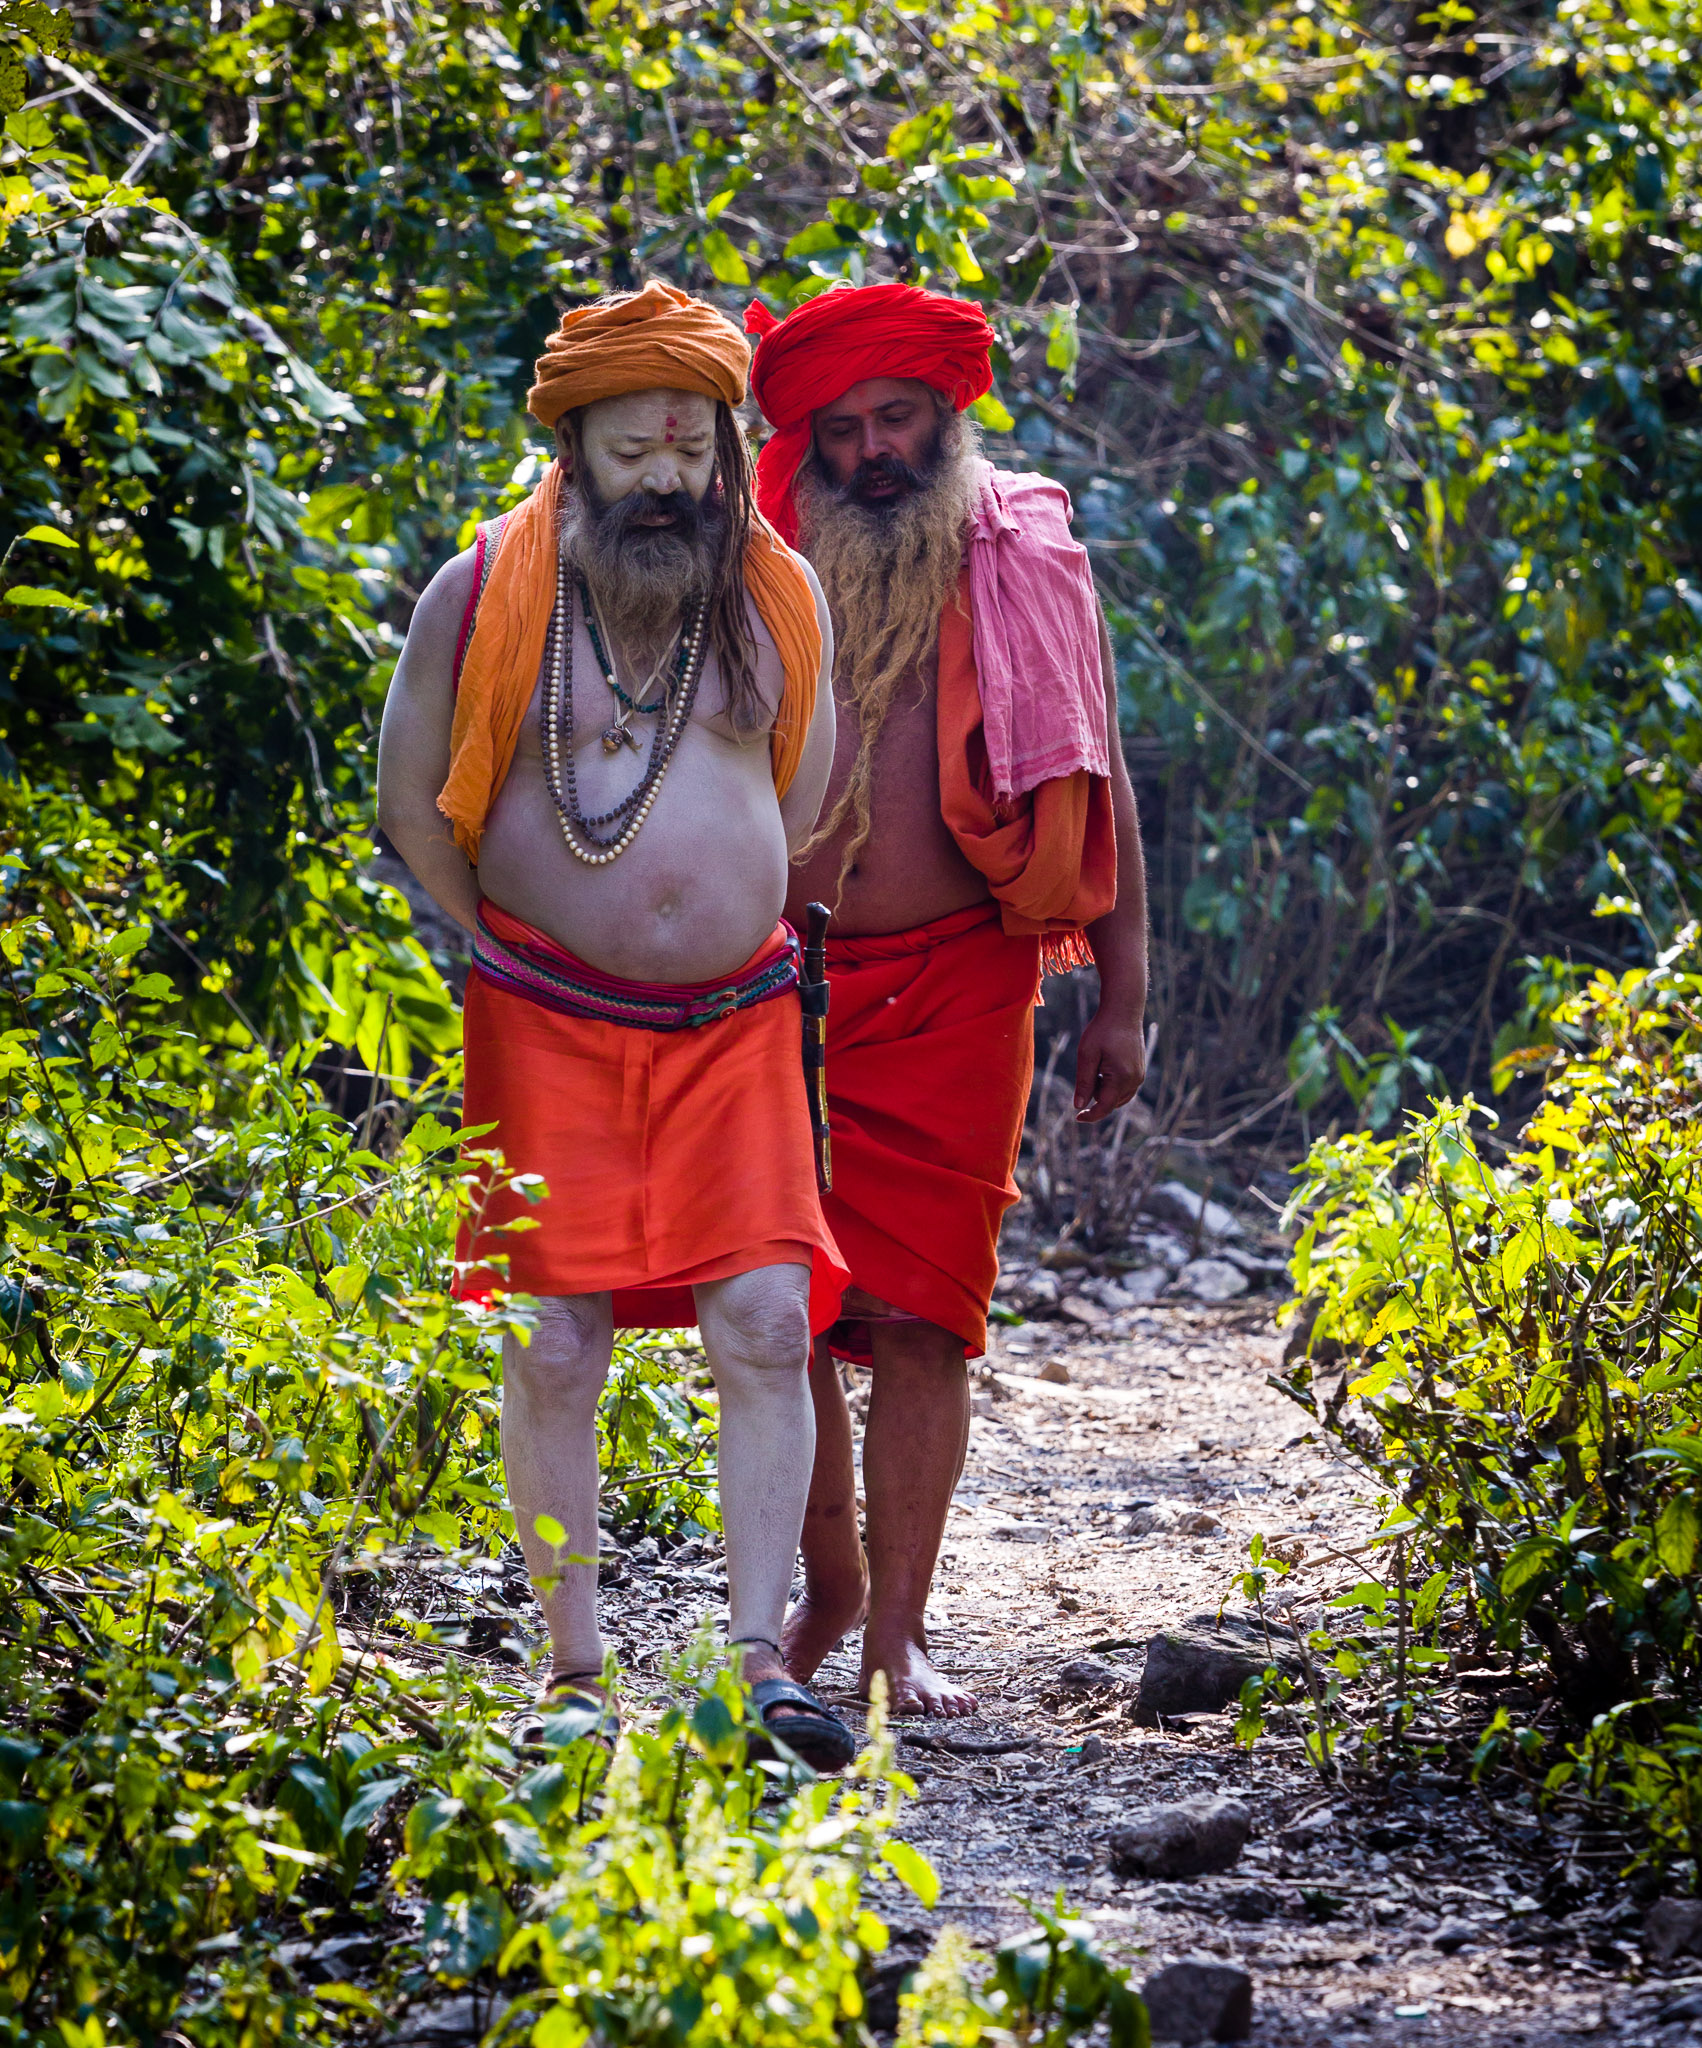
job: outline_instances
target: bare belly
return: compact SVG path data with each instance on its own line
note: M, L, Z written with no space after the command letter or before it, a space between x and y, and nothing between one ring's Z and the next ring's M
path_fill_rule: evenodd
M540 929L572 953L605 973L658 984L711 981L743 965L769 935L781 912L787 881L786 845L765 741L739 746L694 722L683 735L650 815L625 853L604 867L590 867L568 852L542 771L534 718L529 718L512 767L484 827L478 872L481 889L497 905ZM643 772L638 756L625 752L608 764L595 744L578 755L582 805L593 812L604 809Z
M842 937L904 931L990 898L987 880L965 859L941 816L934 688L931 677L900 689L875 747L871 833L842 887L839 880L843 849L853 832L849 824L807 860L792 867L786 898L787 916L799 929L806 904L818 899L834 910L833 931ZM829 816L854 766L858 747L855 711L841 706L834 764L822 816Z

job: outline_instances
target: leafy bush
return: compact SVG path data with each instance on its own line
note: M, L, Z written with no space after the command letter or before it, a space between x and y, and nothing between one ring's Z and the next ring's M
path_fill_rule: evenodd
M1616 1786L1689 1854L1702 1844L1693 1814L1702 1661L1702 958L1691 926L1651 966L1616 978L1602 971L1557 1009L1542 1102L1511 1148L1495 1140L1495 1118L1472 1102L1444 1105L1387 1142L1359 1134L1315 1146L1298 1199L1310 1216L1293 1264L1312 1322L1304 1349L1283 1375L1286 1388L1377 1483L1387 1515L1378 1538L1392 1569L1335 1602L1365 1615L1365 1633L1313 1642L1337 1682L1377 1669L1385 1684L1375 1720L1351 1734L1338 1701L1314 1686L1308 1703L1318 1751L1425 1734L1425 1681L1494 1650L1542 1671L1563 1732L1589 1737L1548 1772L1551 1791L1577 1777ZM1478 1754L1536 1754L1546 1738L1500 1714ZM1285 1565L1258 1549L1252 1590Z
M1323 13L1217 0L1181 30L1166 10L1018 4L872 12L847 0L647 13L520 0L413 0L377 14L292 0L246 12L104 0L77 11L74 76L32 53L47 10L7 0L1 71L28 57L32 105L11 111L0 163L0 494L15 513L0 639L8 748L23 772L121 820L167 869L187 909L179 928L262 1025L318 1013L295 946L347 935L346 834L371 804L371 723L412 597L474 520L527 486L546 450L520 411L527 364L565 300L656 273L737 306L754 290L786 305L842 279L907 274L980 300L998 330L995 452L1066 479L1114 614L1132 753L1148 812L1172 1103L1215 1125L1297 1091L1377 1121L1424 1094L1426 1066L1480 1086L1527 967L1588 945L1584 906L1621 858L1666 933L1692 905L1697 759L1698 341L1694 6L1590 1L1413 22L1354 0Z

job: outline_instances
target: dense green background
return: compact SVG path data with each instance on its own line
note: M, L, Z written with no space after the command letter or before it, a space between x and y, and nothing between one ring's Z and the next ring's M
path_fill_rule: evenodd
M1702 521L1702 225L1696 207L1699 10L1584 0L1548 6L1039 7L474 5L0 4L0 1003L0 1867L0 2037L69 2048L176 2037L206 2048L365 2035L443 1985L527 1989L511 2039L854 2043L860 1967L885 1939L859 1891L877 1857L927 1897L873 1757L864 1781L758 1811L730 1679L681 1673L686 1707L626 1751L612 1786L569 1726L522 1772L502 1730L527 1681L459 1651L506 1628L509 1529L497 1481L497 1338L505 1320L449 1298L458 1019L399 897L368 877L376 715L413 596L479 517L527 488L544 450L519 409L529 361L565 303L651 274L781 307L842 277L911 276L982 299L1000 336L992 448L1068 481L1113 614L1155 883L1160 1114L1287 1139L1297 1118L1386 1125L1436 1077L1478 1086L1554 1061L1541 1144L1579 1148L1558 1213L1545 1152L1483 1165L1453 1111L1399 1141L1322 1144L1310 1186L1338 1240L1299 1259L1323 1309L1291 1385L1389 1493L1387 1579L1355 1590L1352 1641L1314 1633L1310 1696L1245 1704L1306 1722L1319 1768L1418 1741L1458 1763L1420 1695L1454 1657L1541 1645L1571 1722L1550 1736L1495 1721L1476 1762L1543 1760L1537 1791L1643 1817L1659 1861L1702 1845L1698 1693L1694 1145L1696 975L1682 946L1702 749L1693 648ZM1102 2013L1134 2045L1139 2014L1075 1929L1055 1924L972 1994L949 1942L931 1964L916 2040L1074 2040ZM713 1516L696 1483L710 1429L663 1340L625 1351L600 1449L621 1500L668 1532ZM383 1977L308 1987L280 1943L336 1926L376 1935ZM1666 948L1667 965L1561 1004L1578 966Z
M350 868L370 814L373 723L410 600L474 518L526 482L540 445L518 408L529 359L564 303L648 275L782 305L838 279L901 274L983 299L1000 333L994 451L1066 479L1118 621L1130 739L1156 874L1161 1087L1200 1086L1199 1119L1246 1113L1295 1076L1307 1111L1386 1117L1428 1070L1480 1084L1560 978L1526 958L1610 958L1636 940L1588 915L1621 860L1661 929L1686 906L1700 738L1694 675L1702 245L1694 208L1697 10L1684 6L1382 6L969 8L335 4L86 6L7 124L0 464L7 537L45 524L70 544L15 544L5 578L77 598L80 613L13 605L3 614L5 771L38 787L74 787L134 837L138 889L255 1021L281 1031L371 1002L354 969L371 957L419 1037L442 1046L454 1025L397 953L400 930ZM1210 1048L1188 1081L1166 1046Z

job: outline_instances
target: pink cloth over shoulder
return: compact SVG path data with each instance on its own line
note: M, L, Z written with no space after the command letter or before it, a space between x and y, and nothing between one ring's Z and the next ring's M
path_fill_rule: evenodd
M1001 472L986 464L968 547L975 664L981 698L987 759L997 801L1010 802L1044 783L1084 770L1101 778L1110 773L1107 709L1101 663L1098 611L1087 551L1070 535L1071 504L1065 489L1039 474Z

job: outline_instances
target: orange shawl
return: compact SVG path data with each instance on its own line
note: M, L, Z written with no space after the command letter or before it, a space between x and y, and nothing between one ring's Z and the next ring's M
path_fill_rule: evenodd
M453 827L456 842L475 866L485 819L506 778L541 663L555 597L560 465L553 462L540 485L507 519L499 552L480 601L460 680L452 726L450 768L437 806ZM776 794L783 796L797 772L814 709L823 644L813 594L798 562L766 524L754 523L745 561L746 585L783 661L784 687L771 738L771 762Z
M1092 963L1084 928L1114 908L1117 885L1115 831L1109 781L1084 769L1042 783L1030 793L1002 806L994 801L974 657L970 580L966 567L955 599L942 612L938 646L937 734L942 815L962 853L985 878L999 906L1007 935L1040 935L1046 972Z

